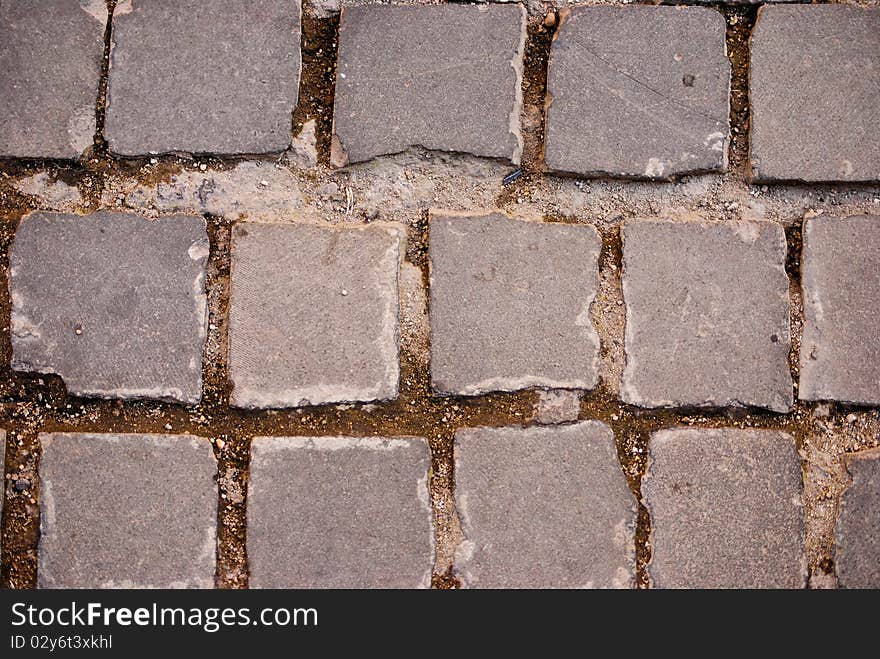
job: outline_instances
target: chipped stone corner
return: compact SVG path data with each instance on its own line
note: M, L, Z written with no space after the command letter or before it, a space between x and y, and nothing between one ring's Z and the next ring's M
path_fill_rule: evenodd
M79 0L79 4L82 10L94 19L100 23L103 28L109 16L107 4L104 0ZM117 7L117 14L119 11L119 7L126 4L130 4L133 0L122 0Z
M330 155L330 164L335 168L340 169L346 167L349 163L349 157L340 138L334 131L331 138Z

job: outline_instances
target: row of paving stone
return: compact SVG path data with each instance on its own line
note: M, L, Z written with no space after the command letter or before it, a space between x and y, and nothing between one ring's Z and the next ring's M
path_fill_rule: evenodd
M545 158L549 170L581 174L655 178L726 169L729 134L730 65L726 54L726 20L716 9L704 7L606 6L564 10L549 59ZM301 66L299 1L291 0L181 0L175 3L121 2L113 15L105 135L112 152L125 156L173 152L249 154L283 151L290 143L291 116L298 99ZM519 161L523 145L520 121L526 28L526 9L518 5L365 6L344 8L340 19L332 162L339 167L415 146ZM880 95L880 9L835 5L763 6L750 43L751 163L756 180L880 181ZM102 2L41 1L0 4L0 115L0 156L32 158L78 158L92 142L106 17Z
M200 400L207 319L205 282L209 244L203 217L173 216L150 220L129 213L100 212L85 216L36 211L21 220L10 253L12 366L18 370L60 374L72 395L120 398L156 398L194 404ZM787 413L795 400L790 369L790 283L785 271L787 248L783 228L775 223L633 220L622 226L626 364L620 390L622 401L644 407L753 406ZM232 229L228 356L233 405L253 409L394 399L398 395L400 290L403 230L391 224L350 227L239 222ZM593 226L518 220L496 214L474 217L431 216L429 226L429 305L431 381L438 395L470 395L531 388L589 390L598 384L600 343L590 312L598 287L601 239ZM872 405L880 404L880 216L818 217L804 221L801 281L804 309L798 394L802 400L831 400Z
M456 553L455 572L465 587L630 587L634 586L636 501L619 467L612 431L600 422L588 421L554 427L461 429L455 435L456 501L464 538ZM247 550L251 587L429 587L434 558L433 520L428 492L430 456L426 441L418 438L258 437L252 441L247 504ZM39 587L213 587L215 574L217 507L216 463L209 441L188 435L41 434ZM651 437L649 470L642 480L642 497L652 519L650 578L654 587L696 587L801 588L807 584L801 464L793 438L775 431L688 428L658 431ZM841 587L880 587L880 453L876 450L845 457L853 482L843 497L835 535L835 566Z

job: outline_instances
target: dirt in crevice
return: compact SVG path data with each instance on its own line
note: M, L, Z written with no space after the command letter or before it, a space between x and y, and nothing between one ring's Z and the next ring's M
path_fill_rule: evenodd
M795 397L797 397L799 387L800 357L801 340L803 335L804 311L801 284L802 223L796 223L784 229L787 243L785 270L789 280L790 318L790 337L791 345L789 355L789 365Z
M338 43L338 34L340 14L336 13L324 18L315 17L310 6L304 3L303 7L301 29L301 44L302 64L298 102L293 114L293 135L298 135L308 120L315 120L316 147L320 164L329 165L332 131L336 73L336 59Z
M112 18L115 11L117 0L105 0L107 8L107 19L103 39L103 49L98 91L95 110L96 126L92 156L89 160L94 159L98 161L106 160L108 156L107 142L104 133L108 94L110 54L112 39Z
M732 175L743 180L748 180L751 174L749 159L750 104L749 93L750 49L749 43L756 21L759 7L755 5L725 6L719 7L727 22L726 38L727 42L727 53L731 67L730 102L730 142L728 146L728 168Z

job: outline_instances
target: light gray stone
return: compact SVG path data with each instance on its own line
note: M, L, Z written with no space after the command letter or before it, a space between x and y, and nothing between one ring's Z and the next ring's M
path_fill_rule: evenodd
M38 580L39 588L210 588L214 586L217 504L216 463L210 443L206 439L179 435L71 434L41 434L42 456L40 466L40 528Z
M497 214L472 217L433 217L430 223L430 260L431 376L434 389L443 394L475 395L490 391L510 391L532 387L591 389L597 384L599 339L590 319L590 306L598 286L598 258L602 243L592 226L512 220Z
M880 448L845 456L845 465L852 477L852 483L843 495L835 535L835 567L840 587L847 588L880 588Z
M592 421L551 428L476 428L456 431L454 449L457 510L461 520L464 539L456 553L455 571L466 587L485 588L629 588L634 584L634 544L636 501L619 466L612 430L600 422Z
M235 406L255 408L290 407L336 402L371 401L396 398L398 391L398 323L399 305L398 282L402 234L392 226L372 226L368 228L338 228L299 224L239 223L233 230L232 271L229 335L230 378L233 384L232 401Z
M121 155L173 152L251 154L283 151L291 143L292 113L297 103L300 69L300 0L130 0L119 3L114 14L105 133L112 151Z
M650 441L648 470L642 481L642 497L651 517L652 558L647 569L653 586L661 588L802 588L806 586L805 534L801 464L794 440L787 434L775 431L714 429L671 429L654 433Z
M100 76L104 33L107 16L106 6L99 0L8 0L0 3L0 139L0 157L77 159L92 144L96 129L95 111Z
M655 179L663 179L686 173L725 170L727 162L730 68L726 53L726 21L716 9L697 7L606 6L574 8L563 18L551 48L548 77L548 103L546 127L546 163L550 170L588 175L606 175Z
M535 422L542 424L557 424L577 420L580 412L581 398L581 392L569 390L540 390L535 412Z
M880 405L880 216L855 216L844 218L822 216L809 219L804 224L804 246L802 266L802 280L805 323L800 352L800 378L799 397L806 400L837 400L870 405Z
M434 555L433 520L428 491L430 453L426 441L420 438L258 437L252 443L247 513L250 588L413 588L430 586Z
M202 356L207 324L205 281L209 242L203 218L191 216L172 216L151 220L127 213L100 212L85 216L38 212L26 216L19 225L10 255L12 367L17 370L59 374L72 395L125 398L153 398L194 404L200 400Z
M526 30L526 14L523 6L468 6L455 4L434 6L387 6L343 7L340 22L332 163L339 166L405 150L411 146L519 161L522 149L520 126L522 63Z
M788 282L784 267L787 242L782 227L771 223L736 222L726 223L629 221L623 229L623 290L626 307L625 367L621 390L623 401L645 407L758 406L785 413L792 408L793 394L788 359L790 344Z
M751 110L751 161L754 179L760 180L847 181L880 181L880 93L880 8L835 5L776 6L761 8L751 39L750 92Z

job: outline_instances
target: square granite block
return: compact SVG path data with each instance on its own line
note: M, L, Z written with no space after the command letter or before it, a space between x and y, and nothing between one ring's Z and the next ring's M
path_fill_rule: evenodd
M648 570L652 585L659 588L804 588L806 584L805 530L801 463L793 437L773 430L672 429L654 433L650 439L648 470L642 481L642 497L651 517L652 558Z
M135 0L119 3L114 13L105 132L112 152L127 156L171 152L253 154L284 151L291 142L292 113L297 103L301 64L300 43L300 0Z
M398 391L398 312L399 308L398 277L401 254L401 233L395 227L339 228L300 224L239 223L233 231L229 341L230 377L233 384L232 401L235 406L254 408L291 407L336 402L372 401L396 398Z
M835 567L840 586L844 588L880 588L880 448L844 456L845 465L853 480L843 495L835 532Z
M780 224L744 222L717 223L636 221L627 223L623 230L623 292L626 305L625 367L620 395L625 402L645 407L688 407L757 406L780 412L790 411L794 399L788 360L790 346L789 311L789 282L785 272L786 238Z
M343 7L340 19L334 117L332 163L338 167L383 155L401 152L412 146L506 159L518 164L523 146L520 131L521 88L527 12L520 6L446 4L435 6L381 6Z
M24 216L17 230L10 257L12 367L17 370L59 374L72 395L112 398L152 398L196 404L201 396L202 358L207 322L205 280L209 245L204 218L192 216L169 216L151 220L128 213L99 212L84 216L39 212Z
M592 226L512 220L498 214L473 217L433 217L430 223L430 273L431 375L435 390L444 394L476 395L491 391L510 391L532 387L590 389L597 385L599 340L590 318L590 305L596 294L601 240Z
M0 130L0 157L76 159L92 144L96 130L95 110L100 77L107 9L103 0L7 0L0 3Z
M799 397L806 400L834 400L871 405L880 405L880 215L841 218L825 216L811 218L805 222L802 275L805 323L800 352L800 378Z
M258 437L252 442L247 513L250 588L429 588L434 558L433 517L428 494L430 452L426 441L420 438Z
M455 571L467 588L629 588L634 584L636 501L619 466L612 430L600 422L590 421L552 428L542 427L476 428L456 431L455 441L456 506L461 519L464 540L456 552Z
M751 162L754 178L758 180L841 181L880 181L880 36L880 8L830 4L762 7L751 38L750 92L751 112Z
M40 527L38 582L39 588L212 588L214 584L217 506L216 463L211 445L206 439L177 435L70 434L41 434L42 456L40 466Z
M725 170L727 162L730 68L726 52L726 25L723 15L711 7L607 6L603 7L577 7L564 14L550 50L545 158L549 170L587 175L605 175L662 180L683 173Z

